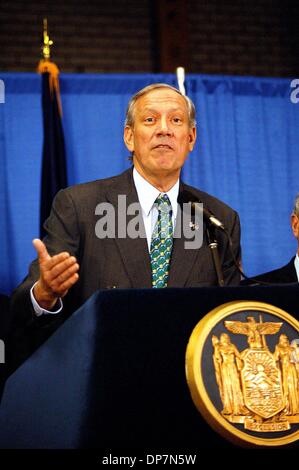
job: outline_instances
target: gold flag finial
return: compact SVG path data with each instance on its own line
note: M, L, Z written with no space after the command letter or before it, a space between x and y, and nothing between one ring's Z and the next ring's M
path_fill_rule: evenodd
M50 48L53 44L53 41L49 38L47 24L47 18L44 18L43 21L43 41L42 52L44 60L50 60Z
M51 96L53 96L53 92L55 89L57 98L58 106L61 117L62 115L62 110L60 98L59 83L58 77L59 73L59 70L56 64L50 60L50 52L51 52L50 48L53 44L53 41L49 38L47 26L47 20L45 17L43 20L43 41L42 52L43 58L39 62L37 69L37 72L42 74L47 72L49 75L49 84L50 88Z

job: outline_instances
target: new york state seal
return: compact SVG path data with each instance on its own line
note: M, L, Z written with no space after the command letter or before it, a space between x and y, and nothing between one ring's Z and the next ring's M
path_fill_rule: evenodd
M260 302L241 301L228 303L214 309L199 322L193 331L188 344L186 355L186 372L187 380L194 403L211 426L225 437L239 445L268 446L279 446L291 443L299 439L299 322L286 312L272 305Z

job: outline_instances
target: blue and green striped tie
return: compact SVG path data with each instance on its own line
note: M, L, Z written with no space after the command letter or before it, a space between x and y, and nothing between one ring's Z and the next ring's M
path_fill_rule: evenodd
M162 288L167 287L168 278L170 265L170 261L173 243L173 233L172 212L170 200L166 194L159 194L155 202L158 210L158 217L152 235L150 255L151 259L152 277L152 288Z

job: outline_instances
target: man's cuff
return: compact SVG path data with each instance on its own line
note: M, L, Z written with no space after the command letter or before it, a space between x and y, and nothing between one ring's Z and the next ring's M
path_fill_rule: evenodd
M31 300L35 313L36 316L40 316L44 314L48 315L49 314L56 314L60 313L63 307L63 303L60 297L58 300L59 304L59 308L57 310L51 311L41 308L37 302L34 296L33 291L34 288L37 283L37 281L32 287L30 291L30 294Z

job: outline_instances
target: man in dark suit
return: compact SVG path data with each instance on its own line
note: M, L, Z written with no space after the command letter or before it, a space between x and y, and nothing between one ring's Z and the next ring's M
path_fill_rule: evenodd
M268 283L294 283L298 282L299 278L299 193L296 197L295 202L293 213L291 215L291 225L293 233L298 242L298 246L296 255L284 266L280 268L270 271L254 277L254 284L255 280ZM249 282L244 282L247 284Z
M5 346L9 329L10 318L9 311L9 297L3 294L0 294L0 404L5 380L6 373L5 354Z
M176 234L176 217L178 209L178 195L187 190L217 217L223 222L232 239L235 258L240 261L240 225L237 213L216 198L194 188L186 186L180 179L181 169L196 140L195 110L193 103L176 89L164 84L156 84L145 88L136 94L129 103L124 131L124 141L132 156L133 168L115 177L74 186L59 192L54 201L51 214L45 224L47 234L43 241L37 239L33 241L39 258L31 264L29 275L14 293L12 305L18 325L22 319L23 324L37 330L38 343L32 344L31 350L42 342L41 337L46 338L71 313L81 305L99 288L140 288L163 287L192 287L218 285L212 257L204 231L202 247L195 249L186 248L184 235L170 239L168 248L170 261L165 269L162 284L156 284L154 265L152 257L152 235L160 215L155 203L162 195L170 203L169 223ZM125 221L116 220L115 232L105 239L98 236L99 214L103 215L101 204L106 204L118 214L121 206L120 196L126 198ZM234 264L227 239L220 231L218 235L220 261L226 286L239 284L239 274ZM127 214L127 208L134 203L139 205L139 227L144 236L133 238L123 235L124 225L132 223L132 216Z

